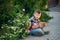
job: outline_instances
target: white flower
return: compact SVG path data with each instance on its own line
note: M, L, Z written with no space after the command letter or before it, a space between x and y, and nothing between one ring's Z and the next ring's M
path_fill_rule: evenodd
M21 20L15 20L19 22Z
M10 22L10 20L7 21Z
M22 25L24 25L23 23Z
M19 32L22 32L22 30L21 28Z
M25 21L22 22L25 23Z
M3 27L4 26L0 27L3 28Z
M12 37L11 35L10 37Z
M25 11L25 9L22 10Z
M13 29L14 29L14 27L10 27Z
M15 21L16 20L12 21L15 22Z
M16 32L13 33L16 34Z
M11 27L11 30L12 28L15 32L16 28L17 27Z

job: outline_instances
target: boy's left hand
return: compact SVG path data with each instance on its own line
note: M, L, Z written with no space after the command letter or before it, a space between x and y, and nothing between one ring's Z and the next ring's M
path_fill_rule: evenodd
M40 22L39 24L42 29L44 27L48 24L45 22Z
M48 24L45 22L43 22L43 25L46 26Z

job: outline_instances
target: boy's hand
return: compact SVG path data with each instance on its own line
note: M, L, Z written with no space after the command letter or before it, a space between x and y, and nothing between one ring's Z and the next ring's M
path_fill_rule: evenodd
M46 22L40 22L39 24L40 28L42 28L46 26L47 25Z
M33 24L32 29L36 29L37 28L37 24L35 22L34 25Z

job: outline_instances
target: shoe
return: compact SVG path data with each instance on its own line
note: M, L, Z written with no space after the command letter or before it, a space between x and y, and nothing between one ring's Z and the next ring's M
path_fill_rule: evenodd
M51 32L50 31L46 31L45 33L44 31L45 35L47 35Z
M45 34L43 34L39 32L39 33L32 34L32 36L43 36Z

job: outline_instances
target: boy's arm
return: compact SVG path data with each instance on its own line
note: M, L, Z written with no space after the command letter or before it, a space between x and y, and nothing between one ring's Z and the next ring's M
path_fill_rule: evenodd
M32 27L33 23L33 17L29 19L29 24L27 28L27 32L29 32Z
M38 27L35 26L37 26L36 22L35 24L32 17L30 20L29 18L29 27L28 25L27 30L30 30L30 28L34 29Z
M39 24L40 28L42 28L46 26L47 25L46 22L40 22Z

